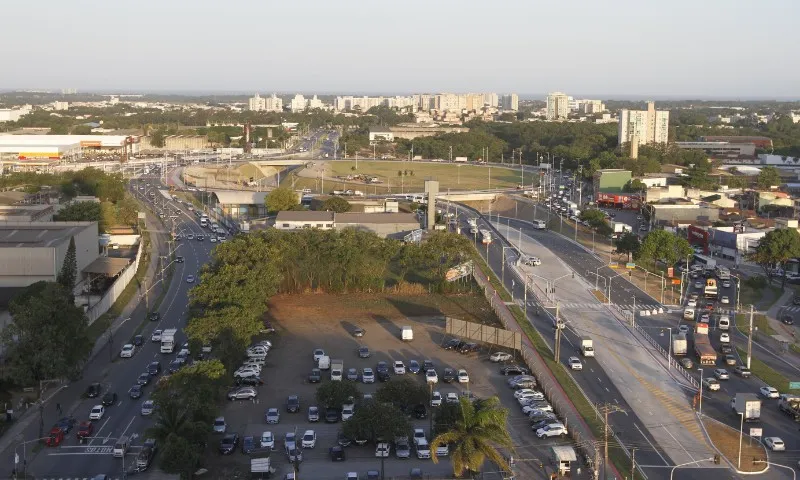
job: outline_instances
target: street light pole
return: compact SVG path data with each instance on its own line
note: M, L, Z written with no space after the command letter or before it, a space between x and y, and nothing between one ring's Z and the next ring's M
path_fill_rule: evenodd
M742 450L743 430L744 416L744 412L740 412L742 413L737 413L739 414L741 418L740 423L740 432L739 445L738 456L737 469L741 469L741 456Z
M703 383L703 369L699 367L700 375L700 388L699 392L698 409L698 413L701 417L702 413Z

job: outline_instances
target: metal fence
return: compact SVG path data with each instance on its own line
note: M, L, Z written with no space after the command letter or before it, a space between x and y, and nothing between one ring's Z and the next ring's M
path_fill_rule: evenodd
M656 350L658 352L666 358L670 366L677 371L688 380L690 384L696 388L699 388L699 383L675 358L670 356L668 351L667 351L641 327L635 323L634 327L638 333L640 333ZM671 343L672 338L668 339Z

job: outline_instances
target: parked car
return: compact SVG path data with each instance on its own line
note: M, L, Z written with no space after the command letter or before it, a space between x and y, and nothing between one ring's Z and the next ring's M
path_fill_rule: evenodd
M413 374L417 374L421 372L421 367L418 361L414 359L410 360L407 368L408 371Z
M229 391L227 396L229 400L252 400L258 396L258 392L254 387L248 386L239 387Z
M265 422L268 424L278 424L280 420L280 414L278 408L268 408L265 414Z
M291 413L295 413L299 412L300 406L300 401L298 395L290 395L287 397L286 408L287 412Z
M442 375L442 380L446 383L450 383L456 380L456 373L454 369L450 368L445 368Z
M309 383L318 383L320 382L322 377L320 369L314 367L308 377Z
M219 448L219 452L224 455L228 455L233 453L237 446L239 442L239 437L237 433L231 433L225 435L220 441Z
M527 375L529 372L527 368L517 365L510 365L501 368L500 373L507 376L510 375Z
M495 362L505 362L510 360L514 357L509 353L503 352L496 352L489 357L490 361Z

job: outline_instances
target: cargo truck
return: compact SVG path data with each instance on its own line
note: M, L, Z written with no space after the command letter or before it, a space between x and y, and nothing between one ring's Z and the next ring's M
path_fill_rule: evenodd
M614 233L617 233L632 232L632 228L631 226L621 222L611 221L610 224Z
M797 422L800 421L800 397L792 395L786 394L782 394L779 399L779 409L793 418L793 420Z
M343 373L343 360L331 360L331 381L341 381Z
M161 341L161 347L160 349L161 353L173 353L175 345L175 336L177 333L177 329L166 329L162 332Z
M717 354L710 342L708 335L708 323L697 322L695 330L694 339L695 352L701 365L716 365Z
M584 357L594 357L595 353L593 347L593 342L591 338L583 336L585 337L581 337L581 349L580 347L581 352Z
M744 414L744 421L749 422L760 421L761 400L754 393L736 393L730 402L732 410L738 415Z
M688 346L686 334L682 332L672 336L672 354L676 356L682 355L686 355L687 351L687 344Z

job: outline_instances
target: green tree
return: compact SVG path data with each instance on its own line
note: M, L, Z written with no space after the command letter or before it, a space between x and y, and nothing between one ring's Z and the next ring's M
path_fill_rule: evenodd
M450 429L435 436L430 445L433 463L438 463L439 459L436 450L441 445L451 445L450 453L454 476L460 476L467 472L478 472L484 463L488 459L497 465L504 471L508 471L509 467L506 458L497 449L501 447L513 449L513 443L507 429L507 422L508 410L502 407L497 397L491 397L485 400L473 403L467 398L460 398L460 416Z
M266 196L265 203L267 210L270 214L274 214L280 211L286 211L291 210L299 204L298 194L288 187L278 187L274 189Z
M406 416L395 406L374 401L361 405L344 425L343 432L350 438L361 438L374 443L378 438L390 439L395 436L407 434L412 427Z
M771 231L761 238L754 252L747 256L750 260L762 266L768 278L772 281L773 269L777 267L783 267L785 263L790 259L800 257L800 234L796 229L788 228L779 228ZM785 285L786 277L782 276L782 286Z
M685 238L680 237L673 233L665 230L653 230L647 234L642 242L638 252L637 260L654 263L658 261L662 262L667 266L672 266L678 261L684 259L693 253L693 249Z
M138 205L135 200L129 196L125 196L117 205L117 211L116 218L118 225L135 226L138 222Z
M757 186L762 189L767 189L781 185L781 180L780 173L777 168L770 166L762 168L757 177L756 182Z
M153 147L158 148L163 148L165 145L165 130L159 128L151 133L150 138L150 143Z
M87 333L86 318L81 308L75 306L72 294L57 282L37 282L27 288L10 302L9 310L13 319L0 334L0 338L6 349L5 353L7 374L21 385L33 385L42 380L56 378L70 377L80 368L88 357L92 344Z
M176 434L171 434L162 445L160 457L160 466L163 471L167 473L176 474L180 475L181 480L187 480L191 478L193 473L200 464L202 456L202 452L197 445L194 445L186 438Z
M324 201L321 209L327 211L332 211L338 213L343 213L348 212L352 209L352 205L348 201L343 198L337 196L333 196Z
M212 343L214 356L222 362L229 374L232 374L239 365L242 357L242 353L246 347L245 343L238 339L232 328L225 328L218 334Z
M60 210L55 217L56 221L72 222L77 221L92 221L101 222L101 210L100 203L89 201L83 201L79 202L73 202ZM101 232L105 230L100 227Z
M57 277L57 281L65 290L71 297L74 290L77 273L77 267L76 250L74 237L71 237L67 251L60 271Z
M353 382L341 382L335 382L323 383L317 388L315 397L319 404L327 408L341 408L342 405L352 400L357 402L362 396L362 394Z
M112 202L106 201L102 201L100 204L100 223L98 227L102 232L107 232L110 227L117 224L117 215L116 208Z
M426 403L429 397L429 388L425 385L417 381L412 377L406 376L380 385L375 394L375 399L380 402L392 403L396 406L403 407L410 407L422 403Z
M647 186L641 180L637 179L632 179L626 186L626 191L631 192L639 192L647 190Z
M641 247L641 243L638 236L632 232L626 232L613 242L616 247L617 253L622 254L626 254L629 262L632 257L637 255Z
M72 128L71 134L74 135L90 135L92 132L92 127L88 125L77 125Z

